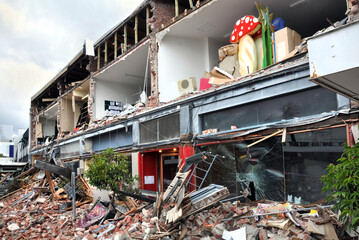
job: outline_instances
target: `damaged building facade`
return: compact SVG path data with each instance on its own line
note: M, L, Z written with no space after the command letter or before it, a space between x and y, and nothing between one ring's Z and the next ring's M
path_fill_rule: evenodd
M330 27L328 21L337 22L345 18L345 13L350 6L344 1L329 1L324 4L316 1L295 1L287 5L279 1L261 1L275 16L284 18L287 26L300 34L304 50L295 52L290 56L256 72L205 87L201 83L205 72L211 72L218 64L218 49L228 44L233 27L237 20L246 15L259 15L253 1L208 0L195 2L191 0L146 0L127 18L108 32L94 44L94 55L88 48L81 51L51 80L31 98L29 138L31 161L37 160L61 162L71 164L78 168L77 174L84 173L86 162L94 153L99 153L109 147L127 154L131 163L132 173L141 177L141 188L148 193L164 191L186 158L198 152L207 151L224 157L215 159L203 184L215 183L226 186L234 197L246 188L253 189L253 199L286 200L301 203L313 202L323 198L320 179L329 163L335 163L343 151L342 143L353 144L358 118L355 89L345 91L334 82L339 81L350 84L358 70L357 49L342 51L356 40L349 36L358 36L359 24L355 22L339 22ZM207 161L198 165L194 181L204 178ZM277 43L277 48L284 47Z

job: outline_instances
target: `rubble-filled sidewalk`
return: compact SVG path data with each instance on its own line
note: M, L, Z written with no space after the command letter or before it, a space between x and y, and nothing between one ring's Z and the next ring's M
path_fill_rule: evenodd
M85 240L98 239L165 239L254 239L343 239L356 236L347 231L332 211L330 206L321 206L317 205L303 206L264 200L255 202L245 202L246 192L240 201L228 201L229 192L225 187L213 184L195 191L188 192L186 188L190 171L178 173L166 191L157 197L155 202L151 203L134 199L137 197L126 197L125 201L115 200L108 204L98 201L92 204L91 190L81 175L76 177L76 218L74 220L71 202L72 193L67 180L62 177L50 172L37 169L32 169L16 177L21 183L21 188L0 198L0 239L81 239Z

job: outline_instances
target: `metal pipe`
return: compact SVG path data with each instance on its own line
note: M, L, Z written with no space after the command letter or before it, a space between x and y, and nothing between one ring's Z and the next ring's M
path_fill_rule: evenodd
M73 193L72 201L73 209L73 218L75 221L76 217L76 193L75 178L75 173L73 170L71 177L71 182Z

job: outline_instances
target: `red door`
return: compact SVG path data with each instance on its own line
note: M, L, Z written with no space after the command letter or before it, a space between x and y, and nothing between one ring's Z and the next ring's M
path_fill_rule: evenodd
M157 191L157 152L149 152L147 153L142 153L140 156L140 161L139 165L140 169L141 185L141 189L152 191Z

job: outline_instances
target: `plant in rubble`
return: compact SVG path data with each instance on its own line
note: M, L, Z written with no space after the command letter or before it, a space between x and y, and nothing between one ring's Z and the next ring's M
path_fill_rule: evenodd
M109 148L100 154L95 154L91 159L88 164L88 169L85 173L85 177L89 179L89 183L94 186L102 190L110 190L117 194L120 190L126 192L138 192L137 183L139 179L137 176L133 177L129 169L128 161L126 155L122 153L117 153L112 149Z
M22 181L14 177L13 179L12 177L12 180L8 182L6 186L7 192L9 192L9 193L14 191L20 188L21 188L22 185Z
M328 173L320 178L324 184L323 191L330 193L326 200L334 203L334 210L340 210L340 214L339 218L345 222L349 221L348 227L355 230L359 225L359 152L359 142L352 147L345 145L344 151L341 157L336 161L340 162L336 165L332 164L328 165L327 169Z

